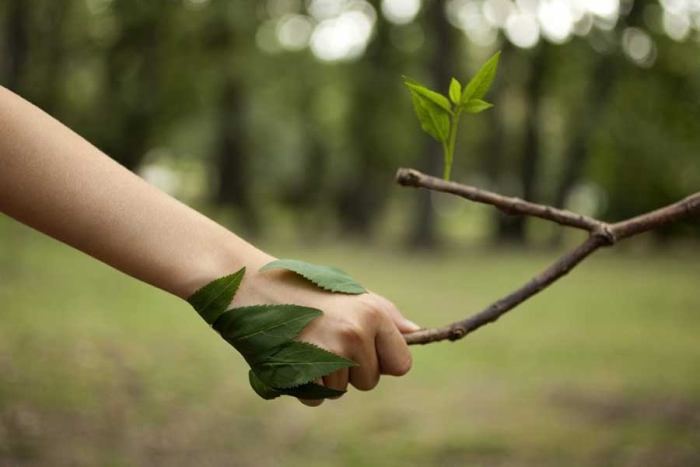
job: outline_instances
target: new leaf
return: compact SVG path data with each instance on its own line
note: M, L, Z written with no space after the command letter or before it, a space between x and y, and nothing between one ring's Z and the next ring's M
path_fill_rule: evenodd
M449 93L450 99L455 105L459 105L461 101L462 88L459 82L454 78L452 78L449 89Z
M411 95L415 112L423 130L425 131L438 141L443 143L446 142L449 136L451 111L449 102L444 96L433 92L409 79L404 77L407 86Z
M480 99L471 99L464 107L466 112L473 113L479 113L492 107L493 107L493 104L484 101Z
M461 98L462 105L468 104L470 100L483 98L489 89L494 79L497 69L500 56L500 52L499 52L486 62L466 87L463 92Z
M440 107L448 113L452 115L452 107L449 100L446 97L439 93L431 90L420 84L416 81L410 78L403 76L406 85L412 93L415 93L427 99Z

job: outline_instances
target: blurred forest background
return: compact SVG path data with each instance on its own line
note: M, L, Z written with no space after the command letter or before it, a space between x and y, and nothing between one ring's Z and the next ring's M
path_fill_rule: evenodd
M0 5L0 83L41 107L131 170L275 254L344 267L361 282L393 299L410 318L426 326L445 324L477 310L529 279L581 235L535 220L503 216L486 207L396 186L392 177L401 165L440 175L442 165L441 147L421 131L401 76L405 74L445 93L452 75L465 83L494 52L502 50L500 69L488 98L496 108L462 120L452 179L609 220L622 219L670 203L700 189L700 0L1 0ZM463 343L414 348L415 369L402 380L386 379L372 394L353 393L313 411L291 400L263 403L248 389L244 363L183 304L0 215L0 465L39 465L438 466L684 466L700 464L700 307L699 218L630 241L583 264L571 277Z
M373 3L359 0L274 0L246 2L207 0L5 0L0 8L2 23L0 82L52 114L121 163L184 201L227 207L233 224L249 236L276 232L280 218L293 219L302 238L323 232L366 240L401 221L403 239L420 246L437 246L465 209L463 205L400 192L391 182L398 166L409 166L437 174L442 163L438 145L421 132L400 77L406 74L444 92L452 75L465 82L496 49L504 51L497 83L489 95L497 109L464 122L458 143L455 179L615 221L679 199L700 187L700 2L693 0L636 1L512 0L388 0ZM521 243L539 237L528 229L527 218L492 217L483 221L478 236ZM699 233L697 223L668 229L662 233ZM539 240L556 242L559 236L554 233Z

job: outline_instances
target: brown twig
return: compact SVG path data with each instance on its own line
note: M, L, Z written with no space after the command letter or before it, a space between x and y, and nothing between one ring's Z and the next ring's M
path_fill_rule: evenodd
M422 344L445 340L458 340L484 325L495 321L510 310L544 289L566 274L587 257L601 247L611 246L622 240L696 214L700 214L700 192L686 198L673 204L627 220L615 223L608 223L572 212L501 195L469 186L447 181L421 173L415 170L402 168L398 171L396 179L400 185L421 188L453 194L477 202L491 205L509 214L532 216L589 232L589 236L582 244L560 258L553 264L519 288L470 317L443 327L421 330L404 336L409 345Z

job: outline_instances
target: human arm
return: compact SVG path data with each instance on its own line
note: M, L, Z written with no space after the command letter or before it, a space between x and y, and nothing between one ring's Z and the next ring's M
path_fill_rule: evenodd
M339 296L316 290L288 272L274 271L258 274L259 268L274 258L245 241L218 224L153 187L106 156L82 138L42 111L4 88L0 87L0 211L44 233L76 248L131 276L182 298L214 279L245 267L249 270L233 303L237 306L268 303L295 303L321 309L325 314L305 328L300 338L357 361L361 366L335 373L323 382L339 390L349 382L360 389L372 389L376 384L380 374L402 375L410 369L410 354L401 333L415 330L387 300L375 294L355 296Z

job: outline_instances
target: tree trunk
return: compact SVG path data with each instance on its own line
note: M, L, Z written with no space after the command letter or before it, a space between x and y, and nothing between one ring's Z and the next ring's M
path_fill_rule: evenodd
M228 78L223 85L220 101L217 158L217 169L218 185L216 195L216 200L219 204L236 208L241 222L241 228L250 235L257 235L260 229L259 220L253 205L250 189L251 174L246 139L245 103L242 90L234 78Z
M378 17L376 35L359 66L355 84L354 108L351 115L350 132L356 155L355 165L352 172L340 188L336 198L336 206L343 235L347 235L365 239L371 237L373 228L383 209L391 186L390 181L394 170L392 166L393 152L381 132L383 122L390 114L395 97L401 88L393 82L399 75L398 58L390 43L389 26L384 18Z
M108 127L107 131L101 132L98 143L107 154L131 171L137 170L149 149L150 140L153 126L158 117L159 107L159 88L162 65L157 39L163 32L165 25L155 8L140 13L144 16L135 21L131 16L133 12L130 5L117 2L114 6L115 14L122 20L124 29L120 39L107 51L107 68L105 88L103 101L106 107L103 124ZM133 68L137 70L131 78L124 75L127 68Z
M529 79L525 90L528 103L525 119L526 130L521 162L520 172L523 198L528 201L537 201L537 188L540 160L539 124L538 119L540 113L541 93L546 73L548 50L550 46L544 42L539 47L536 57L532 60ZM520 216L502 217L499 227L499 241L518 244L524 244L526 240L525 234L527 218Z
M583 111L573 116L576 122L575 131L565 154L565 159L559 183L555 195L553 206L557 208L565 208L574 188L583 176L585 167L590 155L588 144L592 138L594 131L604 112L619 71L617 61L621 58L616 54L610 53L604 54L599 52L596 56L592 69ZM624 20L624 24L628 26L639 26L643 19L643 12L649 1L637 0L633 4L628 16ZM551 243L554 247L561 243L563 231L558 229L552 236Z
M445 10L446 4L445 0L433 0L426 5L426 11L428 26L428 33L434 37L432 49L432 60L430 64L433 88L438 89L448 85L452 76L452 61L454 44L452 39L452 28L447 19ZM415 221L409 240L412 247L423 248L436 248L440 243L436 215L431 199L431 193L427 191L420 191L417 195L417 201ZM422 159L418 165L420 170L433 175L440 173L443 161L442 149L438 143L426 136L426 144Z
M486 113L490 121L491 133L483 152L481 163L481 168L488 181L491 190L500 192L503 181L503 171L507 153L507 133L504 120L504 90L512 84L510 74L498 73L493 84L491 93L495 109ZM496 210L492 215L492 222L491 237L494 241L499 242L501 226L507 220L508 215ZM506 41L501 51L500 68L504 70L509 68L508 63L516 49L511 43Z
M575 116L576 121L575 132L566 152L562 175L555 196L553 205L558 208L564 208L573 189L582 176L586 161L588 157L587 143L591 138L594 129L602 114L615 80L615 67L613 55L599 55L596 59L590 79L584 110Z
M28 0L10 0L7 11L5 24L6 24L4 42L5 45L4 50L0 57L2 70L2 81L7 88L15 92L21 93L21 81L28 52L28 36L27 29L30 5Z

